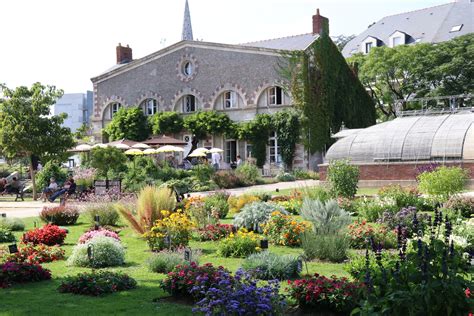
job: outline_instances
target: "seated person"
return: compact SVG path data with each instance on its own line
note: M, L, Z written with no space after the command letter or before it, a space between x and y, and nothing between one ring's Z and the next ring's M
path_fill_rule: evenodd
M75 193L76 189L76 185L73 178L71 176L66 182L63 188L57 191L50 196L48 200L53 203L55 199L60 196L66 193L69 195Z
M21 184L19 180L15 177L13 177L12 180L13 181L5 186L5 190L3 193L13 194L17 194L20 193L20 188Z
M50 180L49 186L45 188L42 192L41 199L43 199L44 202L46 202L46 198L47 198L52 194L58 189L58 185L56 182L54 177L51 177Z
M0 191L3 192L6 188L7 182L6 178L1 178L0 181Z

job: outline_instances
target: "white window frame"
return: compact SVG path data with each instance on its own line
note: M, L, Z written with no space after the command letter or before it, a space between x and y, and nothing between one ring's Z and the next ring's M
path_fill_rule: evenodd
M269 149L268 154L269 152L268 161L272 164L280 164L282 160L281 155L281 148L278 143L278 137L276 132L272 132L270 135L269 139L269 143L268 145Z
M271 105L282 105L283 103L283 99L284 95L283 90L281 87L277 86L273 86L268 89L268 104ZM278 102L278 99L280 99L280 102Z
M224 142L224 162L229 163L235 162L237 158L238 152L238 141L234 139L225 139ZM235 143L235 160L232 160L232 149L230 143Z
M392 47L398 46L403 44L403 40L402 37L398 36L396 36L392 38ZM399 42L397 43L396 41L398 40Z
M225 91L223 94L223 108L226 109L236 108L237 106L237 94L235 91L229 90L230 91Z
M153 114L157 113L158 108L158 104L157 100L152 98L147 98L149 99L145 99L142 103L142 107L145 115L148 116L155 115Z
M183 113L192 113L196 112L197 105L197 101L195 96L193 95L185 95L182 100L182 107Z
M117 102L116 102L109 104L110 110L110 118L112 119L115 114L116 113L121 109L119 108L123 108L122 107L121 103Z
M371 50L373 46L373 42L365 42L365 45L364 50L366 54L370 53L370 49Z

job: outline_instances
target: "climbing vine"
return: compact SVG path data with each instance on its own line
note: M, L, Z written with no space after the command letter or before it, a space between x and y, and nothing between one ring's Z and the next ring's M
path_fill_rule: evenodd
M266 158L266 145L267 147L270 132L272 129L272 119L270 115L266 114L257 114L254 120L247 122L241 123L238 128L239 132L239 139L246 140L252 143L252 155L256 160L257 166L261 168L265 164Z
M296 148L296 144L298 144L300 140L300 135L301 129L300 118L301 116L299 112L293 109L289 109L275 113L272 117L272 125L277 135L281 153L282 159L287 169L291 169Z

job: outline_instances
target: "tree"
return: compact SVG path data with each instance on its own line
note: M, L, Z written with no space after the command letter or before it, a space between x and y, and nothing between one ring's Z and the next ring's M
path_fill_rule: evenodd
M191 152L197 148L198 141L205 139L208 135L219 134L223 134L225 135L233 133L234 124L227 115L223 113L219 113L215 111L200 111L184 118L184 128L189 131L193 134Z
M347 36L340 34L342 35L340 35L333 37L333 41L336 45L338 47L339 51L342 51L345 45L350 41L356 37L354 34Z
M272 119L270 115L266 114L257 114L253 120L248 122L241 123L238 128L239 130L238 134L239 139L244 139L248 141L252 144L252 156L256 159L256 163L258 167L262 168L265 163L266 159L266 145L267 147L270 132L273 128L272 123Z
M115 175L126 170L126 163L127 158L123 152L119 149L114 147L110 147L102 148L98 147L91 150L91 158L90 165L98 170L98 175L106 178L107 181L110 172L114 173Z
M69 128L61 127L66 115L50 116L50 108L63 93L62 90L58 90L53 86L45 86L39 83L34 83L31 88L24 86L17 87L16 89L10 89L4 85L0 85L4 98L0 100L0 146L3 152L8 158L19 157L28 157L30 162L30 170L33 188L33 198L37 199L36 190L36 184L33 163L34 156L40 157L44 163L50 160L55 160L62 161L67 150L74 146L74 142L72 134Z
M137 141L142 141L148 138L150 131L145 114L143 112L139 107L130 107L128 108L122 108L114 115L112 120L105 129L105 131L111 141L116 140L123 139L127 139Z
M183 127L183 120L179 113L169 111L171 112L159 112L150 117L149 121L153 134L157 135L160 134L176 134L182 131Z

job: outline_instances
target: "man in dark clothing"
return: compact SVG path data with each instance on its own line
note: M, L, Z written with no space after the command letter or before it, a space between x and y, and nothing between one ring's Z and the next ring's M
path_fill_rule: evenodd
M75 183L73 178L71 176L66 182L63 188L57 191L53 194L52 194L48 200L53 203L55 199L60 196L66 193L69 195L75 193L76 189L76 183Z

